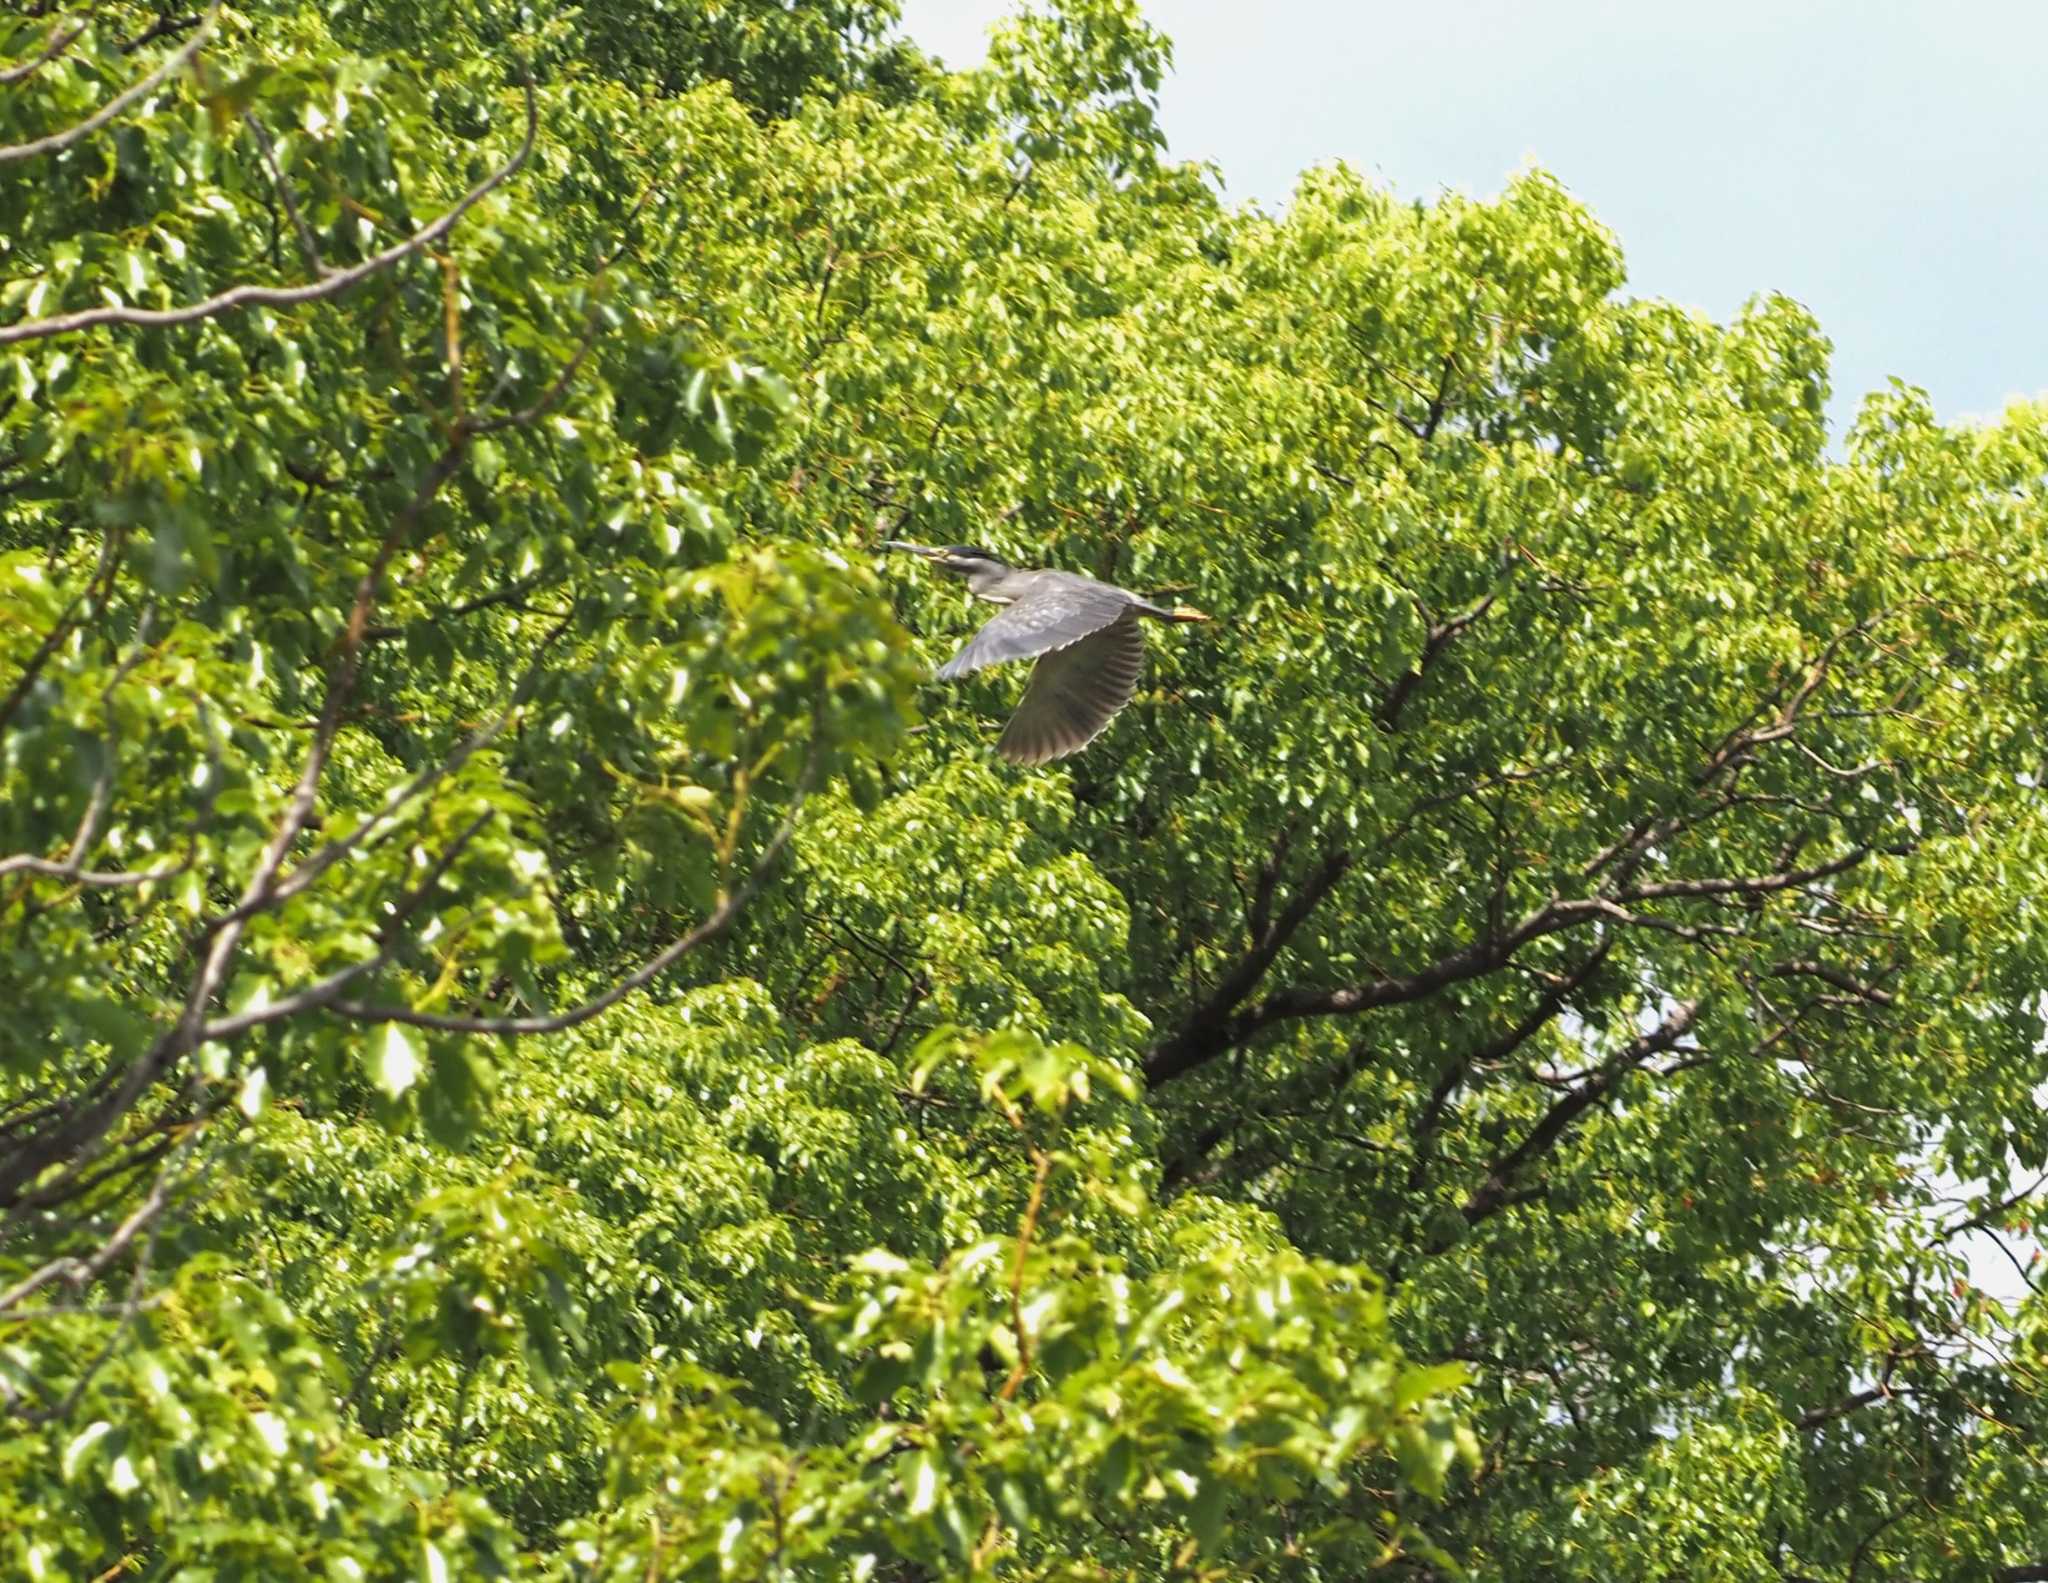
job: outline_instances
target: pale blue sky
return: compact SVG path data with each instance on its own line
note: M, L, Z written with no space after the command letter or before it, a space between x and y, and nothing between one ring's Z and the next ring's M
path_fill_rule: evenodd
M1704 6L1660 0L1443 0L1395 5L1337 0L1145 0L1146 15L1175 41L1175 71L1161 98L1173 155L1219 165L1230 197L1283 205L1301 168L1340 157L1413 197L1452 187L1487 195L1531 159L1549 168L1621 237L1634 293L1672 298L1725 318L1753 291L1780 290L1810 306L1833 341L1836 432L1860 395L1894 374L1927 388L1944 418L1995 415L2010 397L2048 392L2048 5L2038 0L1734 0ZM954 65L979 60L988 23L1013 9L1005 0L903 0L907 32Z

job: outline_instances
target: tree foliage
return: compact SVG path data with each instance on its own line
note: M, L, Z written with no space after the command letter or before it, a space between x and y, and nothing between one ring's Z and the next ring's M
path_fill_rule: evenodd
M170 12L117 1L0 26L0 1104L0 1557L25 1577L1631 1577L2026 1579L2048 1566L2040 1483L2048 1309L1979 1292L1968 1255L2023 1250L2048 1158L2042 1008L2045 411L1946 428L1909 386L1877 393L1831 452L1825 339L1796 303L1760 297L1728 324L1629 295L1615 239L1540 172L1483 201L1404 204L1340 166L1309 172L1282 214L1225 208L1203 172L1164 162L1152 104L1168 49L1125 0L1020 12L974 71L950 72L901 37L889 5L593 3L552 17L486 0ZM1139 701L1079 760L1017 774L985 749L1014 677L921 690L968 620L953 594L873 559L885 536L973 542L1200 604L1221 620L1156 641Z

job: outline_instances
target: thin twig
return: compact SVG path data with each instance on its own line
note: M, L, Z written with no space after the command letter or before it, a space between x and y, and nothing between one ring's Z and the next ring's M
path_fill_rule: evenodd
M1053 1162L1049 1153L1035 1148L1031 1151L1035 1169L1033 1184L1020 1226L1012 1273L1010 1294L1012 1323L1018 1351L1017 1361L999 1392L999 1399L1012 1400L1030 1370L1032 1357L1029 1331L1022 1313L1022 1290L1025 1266Z

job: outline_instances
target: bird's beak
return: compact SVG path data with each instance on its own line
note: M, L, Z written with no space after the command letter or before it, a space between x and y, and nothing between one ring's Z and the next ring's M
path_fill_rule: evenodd
M903 541L886 540L880 541L879 548L910 553L929 559L937 559L942 557L944 553L943 549L920 545Z

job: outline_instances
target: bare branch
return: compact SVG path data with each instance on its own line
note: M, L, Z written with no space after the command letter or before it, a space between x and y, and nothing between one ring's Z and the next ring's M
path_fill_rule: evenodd
M472 420L466 424L469 432L478 434L495 432L509 428L529 426L558 403L590 351L602 328L602 312L593 308L580 344L552 382L533 403L517 412L488 419Z
M1595 894L1569 900L1556 896L1514 925L1491 917L1478 937L1416 970L1345 987L1280 989L1253 1005L1244 1005L1272 958L1254 949L1224 983L1146 1057L1147 1082L1156 1087L1207 1062L1273 1023L1295 1018L1346 1015L1420 1001L1454 984L1507 967L1520 948L1543 936L1597 924L1663 933L1713 952L1746 932L1737 924L1693 921L1642 910L1639 903L1723 897L1757 898L1817 884L1862 863L1874 849L1864 846L1809 869L1790 869L1791 850L1778 856L1779 870L1753 875L1633 883L1654 849L1745 800L1733 789L1735 779L1759 747L1790 738L1846 645L1882 617L1873 616L1835 633L1809 663L1761 699L1747 717L1710 749L1693 782L1696 793L1723 781L1724 787L1701 806L1645 816L1580 868L1583 880L1607 876ZM1431 625L1421 664L1397 682L1382 706L1381 720L1398 719L1398 711L1437 651L1491 607L1491 595L1457 617ZM1838 985L1878 1006L1891 1003L1882 992L1839 974ZM1821 933L1823 925L1815 919L1805 926Z
M1273 897L1291 847L1294 831L1294 821L1290 820L1283 824L1275 839L1268 857L1261 867L1254 895L1249 905L1247 917L1248 943L1251 948L1257 949L1267 938Z
M426 619L432 622L457 619L484 609L507 608L529 615L545 614L522 602L523 596L537 588L542 580L540 573L516 583L436 612ZM366 628L365 642L387 642L406 636L407 626L395 624L380 624Z
M83 866L99 837L99 829L109 807L118 754L118 738L110 733L105 746L107 761L96 778L88 805L61 861L21 854L0 860L0 878L19 871L93 888L133 888L176 877L190 868L196 857L198 828L205 823L219 782L213 776L183 860L138 871L89 871ZM139 620L132 652L122 661L99 695L101 707L107 709L114 693L149 652L149 638L154 609L146 606ZM217 770L218 752L211 756Z
M1567 900L1554 897L1507 930L1491 929L1412 973L1392 974L1360 984L1329 988L1298 988L1279 991L1254 1006L1235 1012L1214 995L1171 1038L1154 1047L1144 1063L1148 1084L1155 1087L1187 1073L1273 1023L1307 1017L1346 1016L1425 999L1452 985L1507 967L1520 949L1538 939L1599 922L1666 933L1692 944L1712 947L1717 940L1740 936L1734 925L1688 924L1652 914L1632 912L1605 896Z
M1612 941L1603 941L1577 968L1548 988L1531 1012L1499 1038L1451 1062L1442 1073L1411 1130L1416 1146L1408 1184L1412 1192L1420 1187L1429 1167L1430 1145L1447 1112L1450 1102L1475 1067L1505 1060L1552 1022L1606 961L1612 947Z
M1603 1067L1595 1080L1557 1100L1518 1145L1489 1169L1485 1181L1468 1198L1461 1210L1468 1224L1477 1224L1514 1201L1510 1192L1519 1173L1548 1153L1580 1114L1607 1095L1626 1075L1654 1055L1672 1049L1696 1024L1702 1007L1698 1001L1688 1001L1674 1005L1654 1029L1630 1042Z
M95 570L85 586L69 602L31 656L0 706L0 726L5 726L13 717L41 672L63 641L77 625L79 608L90 600L97 599L103 608L115 574L121 541L120 535L111 533L103 537Z
M1553 1021L1592 977L1609 954L1612 942L1602 942L1586 959L1568 973L1551 975L1537 1007L1494 1040L1454 1057L1442 1071L1414 1124L1409 1189L1418 1188L1428 1167L1434 1134L1441 1126L1449 1104L1472 1070L1501 1063ZM1376 1054L1376 1047L1362 1038L1335 1064L1305 1073L1288 1085L1285 1096L1250 1113L1219 1121L1205 1128L1185 1150L1166 1164L1162 1185L1169 1191L1196 1177L1201 1162L1249 1121L1265 1121L1302 1113L1323 1098L1339 1094ZM1379 1148L1362 1139L1351 1139L1361 1147Z
M128 1069L116 1088L0 1162L0 1204L14 1204L25 1187L53 1163L69 1160L58 1178L40 1191L66 1189L88 1167L112 1127L135 1105L142 1093L199 1042L207 1010L227 975L249 918L270 895L281 864L313 813L318 786L358 670L363 634L388 562L421 513L460 467L468 437L460 429L396 517L372 562L360 578L321 715L287 808L260 856L230 919L215 922L208 950L190 986L180 1015Z
M381 931L377 954L339 970L283 998L207 1023L200 1035L201 1041L229 1039L259 1026L303 1014L332 1003L349 984L388 965L403 942L402 927L425 902L459 856L490 819L490 811L477 817L449 843L422 879L395 908Z
M757 893L779 854L792 836L819 758L815 748L799 779L792 804L746 880L698 924L604 992L565 1011L542 1016L500 1018L446 1015L352 1001L333 1001L333 1008L343 1015L365 1023L400 1023L448 1032L510 1036L547 1034L562 1031L589 1021L655 979L690 951L724 931Z
M1930 1246L1970 1232L1991 1229L2015 1209L2032 1198L2048 1185L2048 1173L2044 1173L2032 1182L1993 1202L1981 1211L1938 1231L1929 1241Z
M1301 886L1278 917L1265 926L1260 938L1189 1016L1179 1033L1156 1047L1146 1061L1147 1081L1157 1086L1217 1052L1193 1053L1206 1047L1202 1031L1235 1022L1232 1013L1250 995L1291 937L1347 872L1351 860L1347 851L1330 852L1317 872Z
M466 762L503 733L529 695L547 655L570 624L573 610L543 637L528 668L515 686L511 700L496 718L479 728L437 763L419 772L401 788L387 795L382 806L349 833L330 842L291 869L265 896L253 903L244 904L214 921L217 928L264 908L277 906L303 892L332 866L353 851L378 838L403 807L458 770Z
M199 14L175 15L165 12L140 34L121 42L118 47L123 54L132 53L159 39L176 35L198 25L203 20Z
M1417 438L1426 443L1434 437L1448 409L1448 405L1454 390L1458 366L1455 353L1450 351L1444 357L1437 390L1431 400L1423 423L1414 429Z
M35 57L0 71L0 86L6 86L26 79L67 51L85 31L90 24L98 8L96 0L69 33L59 33L57 24L52 25L49 42Z
M1674 898L1737 895L1752 896L1791 889L1839 874L1858 865L1868 857L1872 849L1864 845L1830 862L1806 869L1747 877L1677 880L1634 886L1615 892L1615 899L1621 903Z
M194 58L217 22L225 0L215 0L191 39L163 60L153 72L108 102L97 112L71 127L32 142L0 147L0 167L60 151L90 135L116 118L129 106L155 89Z
M468 211L522 168L534 148L538 123L537 100L531 82L524 84L526 121L522 142L511 158L470 189L451 208L406 239L353 266L333 271L323 280L298 288L240 285L184 307L159 310L108 306L0 327L0 345L49 338L107 324L159 327L191 323L247 306L293 307L340 296L369 278L436 243L452 229Z
M1892 994L1864 983L1845 971L1815 960L1798 959L1775 963L1765 970L1769 977L1814 977L1833 985L1859 1000L1886 1007L1893 1005L1895 998Z
M1429 626L1423 649L1415 664L1396 680L1376 710L1376 716L1382 726L1390 730L1398 725L1401 712L1411 696L1424 680L1433 662L1458 635L1484 616L1496 601L1497 595L1490 593L1474 606L1449 620Z
M1891 1399L1894 1393L1887 1387L1873 1386L1850 1394L1832 1403L1806 1411L1796 1421L1796 1426L1803 1431L1811 1431L1839 1418L1846 1416L1874 1403Z
M149 1226L168 1200L174 1169L167 1165L143 1200L89 1258L81 1259L70 1258L51 1260L0 1295L0 1314L4 1314L25 1299L60 1279L75 1290L83 1288L113 1264L141 1232Z
M140 887L180 876L191 866L191 857L166 865L144 870L100 871L79 869L75 859L59 862L22 853L0 861L0 877L17 872L26 872L37 876L61 880L90 888L111 889Z
M244 119L296 233L302 257L310 274L317 282L331 273L321 258L316 240L297 203L294 192L281 167L268 131L259 117L250 112Z

